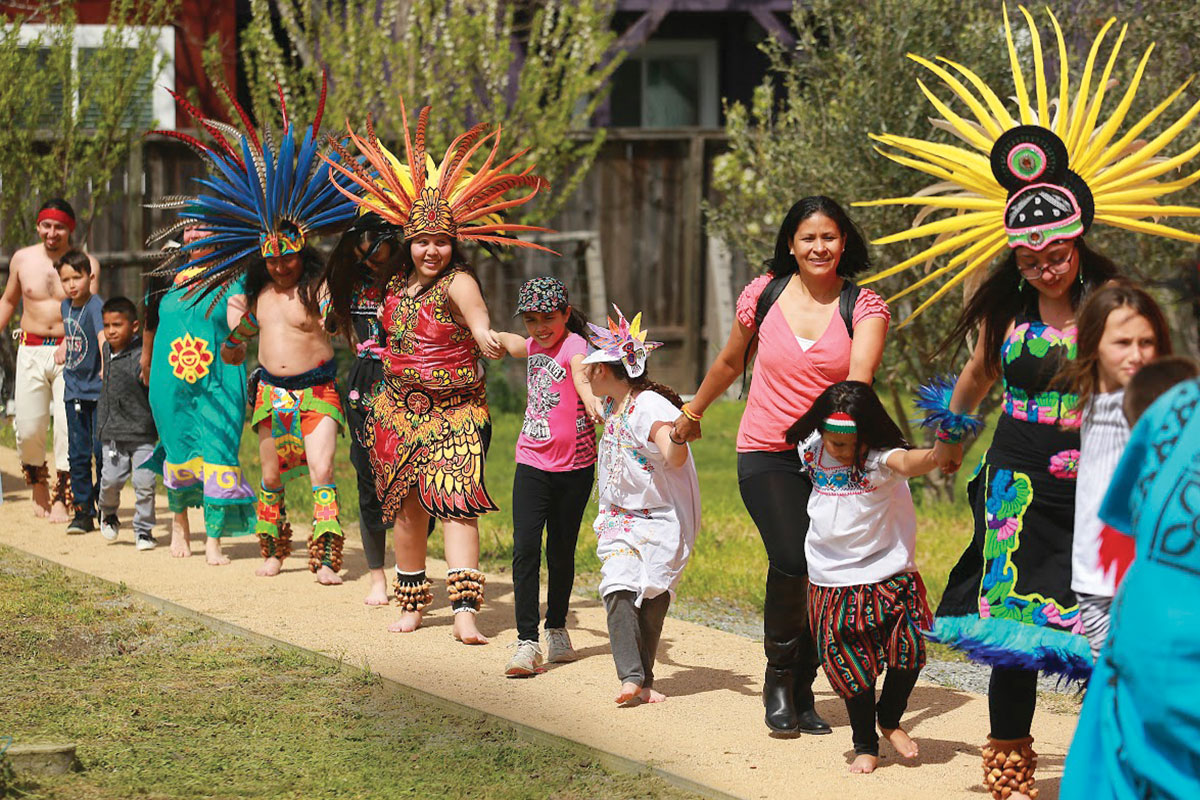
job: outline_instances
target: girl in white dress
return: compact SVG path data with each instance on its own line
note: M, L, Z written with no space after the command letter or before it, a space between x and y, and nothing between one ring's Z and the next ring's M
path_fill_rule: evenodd
M611 646L621 686L616 703L661 702L666 696L653 689L653 661L670 601L693 548L700 519L698 478L688 445L674 435L673 423L682 404L675 391L649 380L645 373L646 356L660 344L646 341L646 332L640 329L640 313L629 323L617 308L618 322L609 321L608 331L591 324L591 343L598 349L584 359L593 393L608 398L604 432L598 450L598 485L599 513L594 525L602 576L600 591L606 607Z
M916 518L907 478L925 474L936 468L932 449L911 449L868 383L845 381L830 386L786 433L787 442L798 445L802 468L810 476L814 487L808 503L810 525L805 541L809 581L809 616L818 651L831 686L846 704L856 757L850 767L852 773L871 773L877 765L879 750L876 726L903 757L914 760L920 751L899 723L926 657L923 629L928 631L932 620L915 560ZM886 667L886 675L877 703L875 682Z

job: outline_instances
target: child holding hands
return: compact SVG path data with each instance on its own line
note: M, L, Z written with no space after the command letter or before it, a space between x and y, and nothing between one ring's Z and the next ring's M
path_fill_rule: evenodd
M510 356L527 359L528 399L524 422L515 449L516 470L513 483L513 570L514 602L518 635L515 652L504 670L510 678L535 675L544 658L539 643L539 580L542 532L545 528L548 577L545 660L553 664L577 659L566 629L567 610L574 579L574 559L580 524L592 490L596 452L594 421L602 419L602 410L585 377L584 357L588 349L583 317L570 306L566 285L554 277L538 277L525 282L519 290L517 312L526 326L529 339L510 333L496 334Z
M640 328L640 313L629 323L617 308L618 322L609 321L608 331L591 324L591 341L598 349L584 359L593 392L608 397L608 412L599 451L599 513L595 522L602 576L600 590L607 613L611 647L621 686L615 702L622 704L638 701L657 704L667 698L653 688L655 655L669 603L691 554L700 521L700 499L697 475L688 444L674 437L673 423L682 404L675 391L649 380L645 372L646 355L661 344L646 341L646 332Z
M876 726L904 758L917 758L918 748L899 723L927 655L922 630L928 630L933 622L915 560L916 519L907 478L925 474L936 468L932 449L911 450L870 386L854 380L831 385L787 432L787 442L798 445L803 469L810 475L814 488L808 503L810 525L805 546L809 575L809 616L818 651L831 686L844 701L851 724L855 757L849 771L868 774L876 768L879 753ZM875 692L876 681L886 666L886 678L877 704Z

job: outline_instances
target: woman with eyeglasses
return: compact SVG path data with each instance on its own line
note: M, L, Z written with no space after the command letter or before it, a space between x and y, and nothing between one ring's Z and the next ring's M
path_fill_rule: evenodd
M1076 313L1087 294L1117 275L1113 262L1088 247L1082 235L1092 220L1086 190L1069 184L1032 186L1010 200L1004 216L1010 250L971 297L943 346L964 341L978 326L974 349L955 386L949 409L960 413L976 409L998 378L1003 382L1003 406L990 446L968 490L975 519L975 534L952 572L936 615L935 638L993 667L988 691L992 739L983 754L987 770L1015 753L1035 765L1030 741L1039 670L1082 681L1091 673L1091 657L1071 579L1074 502L1080 443L1078 398L1053 380L1061 365L1076 355ZM963 445L938 438L934 457L948 473L962 465ZM1055 209L1068 206L1074 213L1032 214L1028 209ZM1016 796L1024 797L1033 780L1030 765L1027 782Z

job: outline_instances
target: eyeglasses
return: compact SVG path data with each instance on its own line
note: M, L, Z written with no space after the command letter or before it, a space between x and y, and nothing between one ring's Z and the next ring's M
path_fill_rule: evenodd
M1050 262L1018 267L1018 271L1023 278L1030 280L1039 279L1047 271L1054 275L1062 275L1069 271L1074 250L1072 248L1065 256L1058 260Z

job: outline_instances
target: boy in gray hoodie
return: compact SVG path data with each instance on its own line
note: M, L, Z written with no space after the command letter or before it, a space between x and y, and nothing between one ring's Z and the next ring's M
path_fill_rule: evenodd
M133 523L137 550L152 550L157 544L151 533L155 523L155 473L142 466L152 455L158 437L148 399L148 390L140 379L141 340L137 308L130 299L117 296L104 303L102 313L105 345L102 349L103 365L103 384L97 409L98 429L103 451L99 501L102 536L111 541L117 538L120 525L117 516L121 490L131 475L136 497Z

